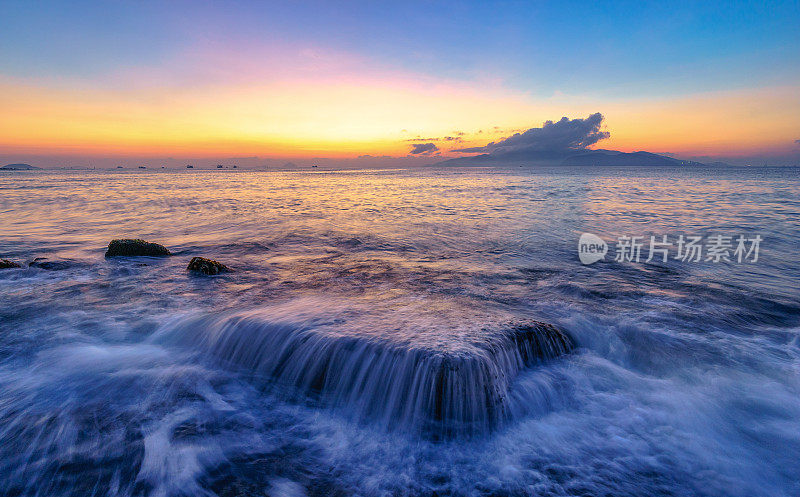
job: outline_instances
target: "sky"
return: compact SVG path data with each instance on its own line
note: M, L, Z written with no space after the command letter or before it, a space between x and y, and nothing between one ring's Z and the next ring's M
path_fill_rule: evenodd
M589 147L627 151L646 150L690 159L725 160L735 163L800 163L800 2L398 2L180 2L0 1L0 160L53 164L100 159L127 162L254 157L272 160L428 160L460 156L563 117L586 119L600 112L603 138Z

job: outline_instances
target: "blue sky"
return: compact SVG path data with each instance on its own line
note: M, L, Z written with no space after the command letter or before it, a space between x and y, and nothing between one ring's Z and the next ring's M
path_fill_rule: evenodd
M5 1L1 3L0 64L4 75L20 77L91 77L114 66L148 63L166 57L198 39L259 39L269 42L308 43L361 54L379 63L450 78L473 78L479 74L494 74L514 88L534 92L593 92L613 96L626 93L657 94L772 84L800 76L800 2L793 2L514 2L460 2L456 3L404 2L389 7L381 2L196 2L111 2Z

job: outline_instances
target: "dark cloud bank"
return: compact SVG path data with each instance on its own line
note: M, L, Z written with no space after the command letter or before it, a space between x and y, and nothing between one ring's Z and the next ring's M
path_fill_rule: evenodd
M517 133L501 141L489 143L487 146L459 149L453 151L471 153L484 152L496 155L505 155L530 152L575 150L584 149L611 135L607 131L600 131L603 117L600 113L595 113L584 119L569 119L564 117L558 122L548 121L540 128L532 128L522 133Z
M430 142L428 143L421 143L413 144L410 154L414 155L429 154L439 151L439 149L434 143Z
M477 165L506 163L524 163L530 165L675 165L690 165L698 163L646 152L627 153L609 150L594 150L587 148L610 137L610 133L601 129L603 121L603 114L595 113L584 119L569 119L565 117L558 121L546 121L541 128L531 128L524 132L515 134L498 142L492 142L484 146L458 149L452 151L463 153L476 153L481 155L458 158L440 162L441 165Z

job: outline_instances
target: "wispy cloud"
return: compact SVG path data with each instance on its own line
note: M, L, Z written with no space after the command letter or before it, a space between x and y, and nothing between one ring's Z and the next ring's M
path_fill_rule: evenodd
M463 141L462 135L466 134L462 132L458 132L454 134L458 135L456 136L432 137L419 137L403 140L409 142L437 142L441 141L450 142L459 142Z

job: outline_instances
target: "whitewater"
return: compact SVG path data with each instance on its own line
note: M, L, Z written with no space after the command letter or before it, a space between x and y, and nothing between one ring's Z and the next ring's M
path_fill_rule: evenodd
M495 168L327 171L17 171L0 173L0 257L21 265L0 271L0 495L243 496L455 495L476 496L794 496L800 492L800 180L795 168ZM613 254L590 266L579 262L576 243L584 232L611 242L623 235L761 235L758 261L614 261ZM167 245L171 257L103 257L107 244L114 238L141 238ZM194 256L214 258L234 271L214 276L195 275L185 269Z

